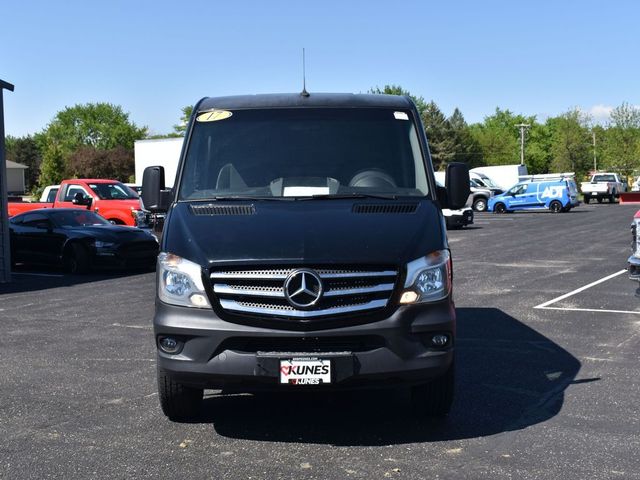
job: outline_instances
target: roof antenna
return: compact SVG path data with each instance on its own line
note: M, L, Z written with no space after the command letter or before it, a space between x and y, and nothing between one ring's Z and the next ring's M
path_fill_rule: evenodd
M307 92L306 87L306 77L305 56L305 49L303 46L303 89L301 93L299 94L303 97L308 97L311 95Z

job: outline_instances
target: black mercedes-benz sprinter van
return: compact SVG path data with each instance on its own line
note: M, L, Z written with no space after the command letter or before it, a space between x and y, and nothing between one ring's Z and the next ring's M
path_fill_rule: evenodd
M469 176L465 164L449 164L445 189L436 187L427 141L416 107L408 97L382 95L312 94L261 95L205 98L195 105L186 135L174 188L164 189L164 170L158 166L144 170L143 203L153 212L167 212L157 267L157 292L154 328L158 357L158 387L162 409L170 419L184 419L197 413L206 387L228 391L340 389L408 385L416 408L427 415L446 415L453 399L454 379L455 310L452 298L452 264L441 207L460 208L468 197Z

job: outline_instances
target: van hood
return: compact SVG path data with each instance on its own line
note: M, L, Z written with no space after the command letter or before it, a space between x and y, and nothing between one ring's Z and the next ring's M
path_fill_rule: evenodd
M163 251L175 254L206 267L223 264L246 265L274 264L337 265L392 265L400 267L408 262L436 250L448 248L441 211L430 199L390 200L315 199L310 200L235 202L183 202L175 204L167 217L162 246ZM245 214L222 214L193 213L202 205L245 207ZM404 206L415 206L414 212L356 213L360 205L365 208L407 210Z

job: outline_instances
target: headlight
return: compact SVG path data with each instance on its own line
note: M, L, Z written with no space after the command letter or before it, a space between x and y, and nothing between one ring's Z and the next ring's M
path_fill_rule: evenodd
M638 236L640 233L640 219L634 219L634 220L631 226L632 236L632 252L635 257L640 257L640 244Z
M415 260L407 264L407 274L404 286L405 290L400 300L400 304L407 304L439 301L447 297L451 290L451 264L449 250L441 250L432 253L426 256Z
M96 242L95 240L95 247L100 249L105 248L111 248L116 244L113 242L105 242L97 240Z
M143 226L147 224L147 219L146 214L143 210L139 210L132 208L131 211L132 216L134 219L136 226Z
M183 306L205 308L210 306L204 287L202 276L202 270L199 265L173 254L163 252L158 255L158 295L161 301L169 304Z

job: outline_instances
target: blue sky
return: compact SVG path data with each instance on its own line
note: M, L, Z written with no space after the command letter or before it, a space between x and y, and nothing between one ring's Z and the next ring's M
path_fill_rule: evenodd
M6 133L18 136L42 130L60 109L79 103L104 101L121 105L137 125L147 125L152 133L167 133L179 121L180 109L204 96L275 92L298 92L301 88L301 48L307 48L307 85L309 92L365 92L372 87L395 83L428 100L433 99L448 115L457 105L470 123L480 121L497 107L544 118L576 106L602 120L608 109L625 101L639 105L640 2L624 1L433 1L342 1L292 2L275 0L255 1L191 1L175 2L135 0L41 2L0 0L0 78L16 85L15 93L5 93Z

